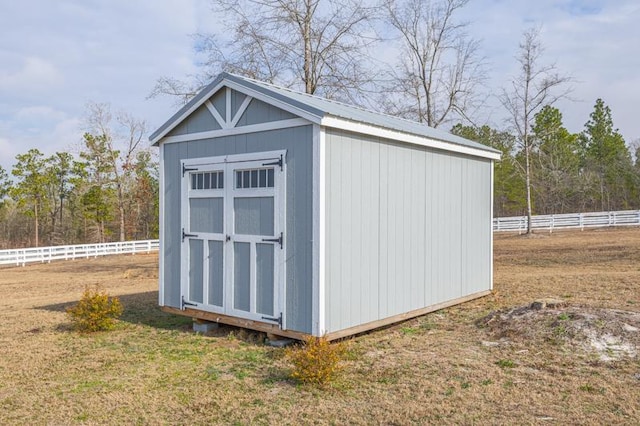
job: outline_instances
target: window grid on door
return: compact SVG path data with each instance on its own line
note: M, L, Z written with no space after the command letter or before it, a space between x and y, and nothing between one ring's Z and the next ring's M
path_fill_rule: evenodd
M223 189L224 187L224 176L223 171L212 171L210 172L199 172L191 174L191 189L194 190Z
M259 168L261 169L236 170L236 189L265 188L274 188L274 168Z

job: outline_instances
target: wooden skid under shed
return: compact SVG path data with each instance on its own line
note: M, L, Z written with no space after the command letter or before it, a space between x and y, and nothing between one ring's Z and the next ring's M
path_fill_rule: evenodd
M311 335L306 333L290 330L281 330L278 325L274 324L239 318L226 315L197 310L190 308L182 310L175 308L165 306L161 308L164 312L230 325L299 340L303 340ZM491 291L487 290L462 297L404 313L326 334L325 337L329 340L334 340L362 333L404 321L449 307L489 295Z

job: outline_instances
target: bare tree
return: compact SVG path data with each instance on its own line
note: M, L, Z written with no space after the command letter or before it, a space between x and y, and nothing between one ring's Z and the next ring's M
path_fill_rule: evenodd
M386 108L391 113L422 122L432 127L437 127L451 119L452 114L460 118L468 119L469 112L479 104L479 89L486 77L484 60L479 54L479 42L467 36L465 32L467 22L458 22L454 19L457 12L467 4L469 0L385 0L384 7L390 23L400 36L402 45L399 69L391 72L391 86L389 90L398 96L386 99Z
M524 170L526 190L527 218L527 234L531 233L531 222L532 210L531 187L532 183L531 170L531 158L534 142L531 133L534 117L545 105L552 105L559 99L567 96L572 89L561 87L570 82L572 78L558 74L555 64L543 66L539 63L544 50L539 38L539 29L529 29L524 32L522 41L519 46L519 54L516 58L520 66L520 73L511 79L511 87L502 90L500 100L509 116L509 121L515 130L518 142L523 152L525 161Z
M358 99L360 91L368 84L366 65L366 48L376 39L369 23L374 9L364 6L361 0L214 0L213 10L224 17L224 24L219 33L196 35L198 51L206 57L204 73L192 85L167 77L158 80L152 95L163 94L177 95L183 99L189 99L203 84L221 71L227 71L269 82L275 82L300 89L310 94L320 94L327 97L354 101Z
M146 131L146 123L133 117L130 113L122 112L117 113L114 124L109 104L91 102L87 106L87 124L89 131L95 133L103 139L105 147L103 152L90 152L89 155L94 157L101 156L103 161L107 166L109 172L112 176L112 182L116 194L119 222L119 240L124 241L126 237L125 233L126 227L126 201L127 195L130 191L131 177L134 171L136 155L140 149L141 143Z

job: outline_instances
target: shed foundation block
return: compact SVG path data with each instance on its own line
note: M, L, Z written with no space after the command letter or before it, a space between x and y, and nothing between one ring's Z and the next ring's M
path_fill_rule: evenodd
M195 318L193 320L193 332L200 333L204 334L219 328L219 324L215 322L212 322Z

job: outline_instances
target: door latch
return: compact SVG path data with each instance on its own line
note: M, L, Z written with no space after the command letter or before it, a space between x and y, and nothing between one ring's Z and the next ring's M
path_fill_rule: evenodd
M283 233L281 232L279 237L278 238L270 239L262 239L263 242L276 242L280 244L280 247L282 250L283 246Z

